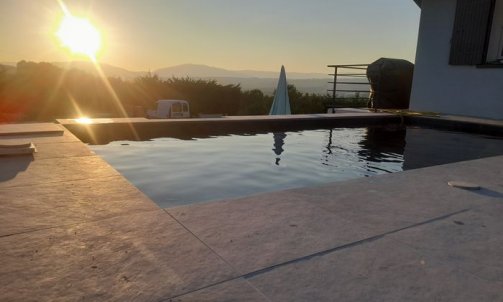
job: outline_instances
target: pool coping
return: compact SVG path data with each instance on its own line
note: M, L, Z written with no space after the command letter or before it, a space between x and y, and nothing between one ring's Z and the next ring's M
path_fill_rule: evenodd
M308 297L321 301L330 301L337 297L350 301L358 301L369 295L386 299L421 301L439 297L470 301L469 290L485 298L501 297L503 267L497 257L503 250L499 233L501 224L492 216L502 211L501 156L291 190L260 194L255 196L166 209L160 209L71 133L60 125L63 135L29 132L31 124L23 124L27 129L2 138L15 140L34 140L40 151L27 161L22 158L0 158L6 170L0 171L0 176L11 170L16 173L1 179L0 194L9 197L0 204L3 208L0 217L5 230L14 230L0 236L1 298L17 300L39 298L43 300L60 299L108 300L115 299L194 301L215 301L227 299L256 301L297 300ZM451 188L445 184L452 179L471 180L483 186L482 194ZM483 263L477 263L469 252L479 250L470 244L476 238L485 238L490 234L494 240L476 242L490 251ZM433 251L417 243L439 244L447 238L457 238L454 247ZM330 121L353 118L350 114L343 117L322 117ZM187 125L185 121L166 121L163 125ZM236 123L248 123L251 119L229 118ZM310 120L318 117L296 117L295 121ZM388 209L377 216L373 212L382 207ZM485 233L480 233L480 222L486 225ZM334 266L339 270L328 271L322 268ZM214 118L200 122L215 124ZM439 118L420 118L437 122ZM493 270L484 269L489 263ZM494 121L486 121L493 128ZM496 128L503 124L496 120ZM283 122L289 118L274 119ZM271 119L253 118L262 121Z
M206 133L210 135L217 133L239 133L254 132L259 133L267 132L337 127L357 127L377 125L382 125L387 123L411 125L499 136L503 135L503 121L459 116L442 115L438 116L418 115L405 115L386 113L377 113L362 109L343 108L337 114L310 114L283 116L226 116L215 118L169 119L119 118L90 119L85 123L81 123L73 119L58 119L57 122L87 142L91 142L95 139L92 134L99 133L106 141L108 137L122 137L126 139L134 139L148 135L147 133L156 130L162 130L153 137L170 135L174 133L183 133L189 137L197 133Z
M395 115L386 113L352 112L347 111L334 114L316 114L281 116L227 116L215 118L169 119L125 118L99 119L93 119L85 123L80 123L74 119L60 119L56 121L75 134L85 142L96 144L106 143L112 140L136 140L167 136L177 136L185 138L217 135L221 133L259 133L275 131L279 132L332 127L357 127L390 123L401 123L401 118Z

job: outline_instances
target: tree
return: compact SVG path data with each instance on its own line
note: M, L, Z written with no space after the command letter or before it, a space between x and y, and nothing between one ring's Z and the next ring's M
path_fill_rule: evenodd
M124 108L128 114L134 112L134 107L154 108L158 99L182 99L190 102L192 116L200 113L231 115L264 115L268 114L273 98L259 90L242 91L240 85L222 85L214 80L208 80L185 78L172 78L164 80L151 73L137 78L132 81L125 81L119 78L104 79L77 69L65 70L51 64L20 61L15 72L6 72L0 69L0 122L11 121L51 121L57 118L68 118L84 115L92 117L123 117ZM292 114L325 112L325 105L331 101L328 95L309 94L300 92L294 85L288 85ZM346 105L362 102L363 98L356 97L348 100Z

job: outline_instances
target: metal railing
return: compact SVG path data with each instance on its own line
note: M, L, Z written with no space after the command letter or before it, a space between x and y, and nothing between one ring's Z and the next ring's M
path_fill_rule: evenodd
M369 83L366 75L366 71L369 64L346 64L344 65L327 65L327 67L334 68L334 73L329 75L334 77L333 81L327 83L334 85L327 91L332 93L332 102L331 106L333 114L337 105L337 92L349 93L353 92L355 95L355 97L361 93L368 93L367 99L370 95L370 83ZM366 86L366 89L338 89L338 84L347 85L357 85ZM344 77L342 81L338 81L338 77ZM355 81L360 78L365 80L363 81ZM344 99L343 97L338 99Z

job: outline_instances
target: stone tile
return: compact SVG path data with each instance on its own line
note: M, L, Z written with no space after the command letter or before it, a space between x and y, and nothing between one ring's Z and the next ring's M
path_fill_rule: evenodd
M34 155L35 160L40 159L56 158L65 157L74 157L95 155L95 153L89 149L86 145L80 142L66 142L64 143L53 143L35 144L37 151Z
M357 241L368 236L368 230L346 220L342 216L327 212L312 204L294 199L286 192L266 194L235 200L216 202L199 205L165 209L174 217L239 271L244 274L327 249Z
M154 301L164 297L176 296L236 277L233 270L196 238L177 223L163 211L158 211L117 217L93 223L86 223L64 228L56 228L0 238L0 301L28 301L32 300L55 301Z
M468 162L414 170L398 173L383 175L314 187L291 190L287 191L298 199L315 204L330 212L341 215L347 220L372 229L377 234L388 232L459 211L488 204L494 199L493 195L498 191L503 192L503 186L499 186L497 182L503 179L502 171L498 167L503 166L502 157L480 161ZM469 191L451 187L446 183L452 179L473 182L482 185L484 189L480 191Z
M53 133L60 132L65 129L60 125L52 123L22 123L20 124L0 124L0 136L8 135L33 134Z
M483 280L471 274L466 273L452 266L445 265L439 262L430 261L410 248L391 239L384 238L369 242L277 268L261 274L246 277L248 281L252 284L272 301L418 301L499 301L503 299L502 283Z
M68 131L64 131L63 133L46 133L27 135L18 135L0 136L0 140L5 142L14 141L27 141L35 143L36 145L52 143L76 142L81 142L78 138Z
M131 214L137 212L157 210L158 206L137 189L129 183L121 176L55 183L47 183L25 187L0 188L0 195L0 236L23 232L31 230L78 223L86 221L103 219L119 215Z
M500 282L503 289L503 219L503 196L491 205L484 206L443 220L403 231L392 235L390 237L409 246L418 252L427 255L433 259L450 265L473 275L482 280L494 282Z
M444 115L440 117L427 117L425 118L432 119L439 119L446 120L454 122L466 122L485 125L493 125L503 127L503 121L501 120L487 119L472 117L458 116ZM426 117L422 117L420 118L424 118Z
M483 187L488 188L496 186L503 186L503 171L501 168L503 165L503 156L495 156L481 159L465 161L447 165L441 165L432 167L429 169L420 169L421 171L425 170L429 172L429 176L438 179L460 180L477 183Z
M0 189L3 188L17 186L28 186L43 183L54 183L66 181L85 179L93 179L101 177L116 176L120 174L98 156L69 157L65 158L41 159L35 159L29 156L20 156L18 157L12 157L0 158L0 165L2 168L0 171Z
M247 283L247 282L240 278L226 282L200 290L174 298L166 300L168 302L212 302L216 301L221 302L231 302L235 301L246 302L265 302L269 301L268 299Z

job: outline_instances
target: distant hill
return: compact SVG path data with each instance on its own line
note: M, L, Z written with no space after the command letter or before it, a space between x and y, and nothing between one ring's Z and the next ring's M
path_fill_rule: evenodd
M184 64L155 70L153 73L162 78L181 77L188 77L207 80L214 80L223 85L238 84L245 90L259 89L266 94L272 94L277 84L279 72L248 70L229 70L221 68L204 65L188 64ZM320 73L309 73L287 72L287 78L289 83L295 85L300 92L309 93L326 94L329 87L328 81L330 80L328 75Z
M0 72L14 73L16 69L15 64L14 66L9 64L2 64L4 63L0 64Z
M14 67L17 65L17 62L0 62L0 65L5 65L9 66Z
M204 65L194 64L184 64L158 69L152 72L163 78L178 77L187 77L185 76L200 78L245 78L279 78L279 68L277 72L269 71L243 70L229 70L221 68ZM309 73L289 72L287 71L287 76L291 79L324 79L328 78L328 74L318 73Z
M104 64L100 64L102 70L107 77L116 77L121 78L125 80L130 80L143 75L147 74L147 72L141 71L132 71L119 67L102 63ZM95 67L93 63L85 61L74 61L70 62L52 62L50 63L63 69L77 69L82 70L91 74L98 76L98 72Z
M107 77L117 77L121 78L125 80L130 80L148 73L144 71L132 71L122 68L108 64L100 64L102 70ZM92 62L84 61L72 61L70 62L49 62L52 64L60 68L65 69L78 69L87 72L96 76L98 76L98 72L96 68ZM18 62L0 62L0 68L8 68L11 70L15 71Z
M239 84L243 90L259 89L265 94L272 95L277 86L278 78L254 78L232 77L209 77L207 78L203 77L200 79L210 80L214 80L223 85L227 85L231 84L234 85ZM328 79L292 79L288 78L287 82L296 86L296 87L300 92L307 93L326 94L329 88Z

